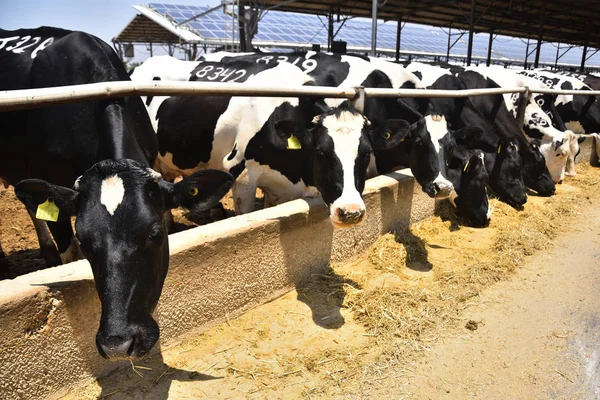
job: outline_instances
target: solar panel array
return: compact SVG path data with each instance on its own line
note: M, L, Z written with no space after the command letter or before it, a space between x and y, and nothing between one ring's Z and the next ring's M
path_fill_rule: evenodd
M259 22L258 32L254 38L255 44L260 42L309 44L315 43L327 45L327 18L313 15L274 11L268 11ZM443 28L407 23L402 28L401 50L409 52L447 54L448 30ZM233 29L238 37L237 22L228 15L218 10L186 23L188 27L207 40L231 41ZM346 41L349 47L354 46L370 48L371 42L371 20L366 18L355 18L347 20L334 39ZM492 47L492 57L498 59L524 60L528 42L522 39L496 35ZM163 16L179 23L207 11L210 7L152 3L148 6ZM397 23L392 21L384 23L379 21L377 31L377 48L395 49L396 39ZM475 34L473 42L473 56L487 57L489 34ZM458 31L452 30L451 44L458 40L451 50L451 54L466 56L468 34L459 39ZM554 63L556 57L557 45L552 43L543 43L540 55L540 62ZM563 56L559 62L580 65L583 50L577 46ZM531 40L528 60L534 61L536 40ZM588 65L600 65L600 54L589 58ZM336 19L334 21L334 33L343 24ZM567 45L561 44L560 55L567 49Z

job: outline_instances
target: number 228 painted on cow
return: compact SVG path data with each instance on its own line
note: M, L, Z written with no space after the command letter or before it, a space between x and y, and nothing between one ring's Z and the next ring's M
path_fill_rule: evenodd
M37 54L51 45L54 41L54 37L49 37L42 41L42 38L38 36L32 38L32 37L28 35L22 37L18 36L14 36L5 38L0 38L0 50L10 51L16 54L20 54L25 53L27 49L31 50L34 46L38 46L31 52L30 56L32 59L36 58ZM18 42L7 46L7 44L14 41L18 41Z

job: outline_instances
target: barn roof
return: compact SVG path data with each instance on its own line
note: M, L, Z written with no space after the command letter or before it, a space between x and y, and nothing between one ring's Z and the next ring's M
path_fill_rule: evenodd
M511 36L536 38L541 35L542 41L557 42L600 48L600 1L596 0L379 0L378 18L396 20L400 17L404 21L447 27L452 27L468 30L472 6L474 13L474 30L478 32L491 32ZM276 6L278 10L318 14L325 14L331 11L337 14L370 17L372 12L372 0L260 0L261 6Z
M473 24L476 32L495 32L492 48L492 61L522 62L527 52L527 40L510 37L532 38L528 58L532 60L536 42L541 33L545 42L541 47L540 62L553 65L557 55L561 55L559 65L580 65L583 50L578 45L600 48L600 1L574 0L556 17L556 5L568 3L560 0L474 0ZM328 41L326 15L332 15L336 39L346 41L350 51L368 51L371 46L371 20L364 18L346 18L354 16L371 17L371 0L286 0L260 0L260 4L270 11L264 14L253 42L257 46L288 48L309 47L314 43L326 45ZM393 53L395 49L398 20L402 20L401 54L436 56L447 56L449 27L452 33L469 30L472 0L379 0L377 46L378 52ZM140 13L114 40L123 43L195 43L220 46L230 44L237 39L237 22L224 12L224 8L152 3L133 7ZM487 33L475 33L473 45L473 58L483 60L487 57L488 37ZM449 51L450 57L465 58L467 51L467 36L452 35L453 48ZM600 56L590 51L588 65L600 66ZM583 24L581 8L585 2L589 19ZM543 22L545 28L541 32L538 27ZM439 25L446 28L429 26L421 24ZM302 11L301 15L288 11ZM592 31L587 36L583 31ZM561 26L558 20L565 21Z

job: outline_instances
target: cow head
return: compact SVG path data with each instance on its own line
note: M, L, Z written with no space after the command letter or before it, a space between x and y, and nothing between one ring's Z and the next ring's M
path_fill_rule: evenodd
M427 129L426 121L422 118L411 125L403 119L390 119L376 127L370 132L374 152L381 169L388 171L399 166L399 159L408 159L408 164L416 180L421 186L424 192L433 198L440 196L445 197L450 183L440 179L440 173L438 159L438 154Z
M330 217L334 226L339 227L353 226L363 220L366 210L361 194L364 188L367 170L372 152L372 148L369 138L370 122L352 106L343 105L316 116L312 121L314 125L307 133L309 137L305 141L311 153L314 184L319 191L324 201L330 208Z
M478 154L473 154L462 167L458 197L454 200L456 207L458 216L464 218L472 225L476 227L484 227L489 224L490 218L489 201L486 188L489 181L489 177L485 167L484 156L482 152L477 152Z
M490 176L490 185L494 191L498 194L501 200L514 207L520 208L527 200L526 188L524 183L522 174L523 162L519 154L519 150L517 142L515 138L510 139L506 138L502 138L499 142L496 156Z
M537 138L540 142L539 148L546 161L547 166L553 181L558 184L564 180L566 163L571 154L570 138L571 131L562 131L557 129L553 126L550 118L539 106L533 98L530 103L526 106L524 120L523 119L524 131L530 140Z
M519 153L523 161L523 166L522 173L524 184L529 188L537 192L537 194L544 197L553 195L555 191L555 185L547 167L545 159L539 148L539 140L534 140L530 143L523 138L518 138L519 144Z
M233 176L221 171L207 170L198 172L176 184L160 180L160 175L132 160L105 160L94 165L79 178L73 190L36 179L23 180L15 186L16 196L34 213L40 205L51 199L57 208L59 221L70 221L71 215L76 217L75 227L82 251L90 263L102 309L100 324L96 339L98 351L104 358L113 359L143 356L149 352L159 338L159 327L151 315L159 299L168 268L169 256L167 230L164 215L167 210L180 206L195 210L207 209L215 205L233 184Z

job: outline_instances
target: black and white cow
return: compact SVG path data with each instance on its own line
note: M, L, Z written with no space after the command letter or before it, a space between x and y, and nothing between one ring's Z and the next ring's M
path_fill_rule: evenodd
M422 115L426 112L427 102L415 102L415 106L410 105L402 99L368 97L365 101L364 115L371 121L377 137L387 136L389 121L407 121L412 124L411 135L394 147L392 152L389 148L374 147L374 159L369 172L370 176L391 171L400 166L409 166L416 180L431 197L442 198L448 197L452 190L452 183L444 176L445 170L442 151L439 141L447 132L446 121L434 115ZM318 67L310 73L315 79L318 85L343 87L354 86L381 88L423 88L422 84L416 76L398 65L390 63L381 63L355 56L340 56L317 53L310 58L318 62ZM327 99L327 103L331 106L342 103L341 99ZM425 120L425 124L418 121Z
M539 147L546 161L547 166L554 182L559 183L564 180L566 163L571 154L572 142L578 140L572 131L560 130L554 127L550 118L538 105L533 95L526 104L523 122L523 128L528 140L536 140L540 142ZM547 89L547 86L537 80L531 79L501 67L470 67L466 69L476 72L494 82L501 87L508 88L520 87L541 88ZM519 96L516 92L512 94L504 94L504 103L513 117L517 117L518 102Z
M577 135L577 141L573 140L570 142L571 148L571 155L567 162L565 175L575 176L575 166L574 168L575 157L579 152L579 143L583 141L588 136L595 137L598 145L600 137L600 104L596 101L596 97L591 95L556 95L550 109L545 99L536 97L536 100L540 106L550 117L557 128L562 129L557 123L564 122L565 129L568 128L575 132L588 134L585 136ZM582 94L593 89L579 79L564 75L555 74L549 71L537 70L524 70L517 73L540 81L551 89L574 90L582 91ZM554 112L558 114L560 119L555 118Z
M489 182L489 176L485 166L484 153L479 150L468 150L459 146L455 146L448 149L447 161L448 159L447 174L455 188L450 200L456 209L457 216L466 220L470 224L476 227L484 227L489 224L491 216L487 191L487 186Z
M55 221L48 223L63 257L76 243L71 226L71 216L75 215L77 236L83 252L91 265L102 306L102 314L97 337L98 352L105 357L142 356L150 350L158 338L159 330L151 314L160 296L168 264L168 244L163 217L164 210L181 205L196 209L215 203L232 184L232 177L220 171L213 171L191 177L176 185L156 181L160 176L149 169L158 153L156 139L140 97L129 97L121 99L93 101L28 110L0 112L0 176L4 182L14 186L17 196L26 206L32 215L39 215L40 208L48 214L45 218ZM105 43L89 34L48 27L0 32L0 90L22 89L98 82L128 80L128 75L115 52ZM80 175L79 183L75 189L69 189Z
M500 138L517 138L519 153L523 161L523 167L522 174L525 185L542 196L551 196L555 191L555 185L547 167L545 158L540 152L538 143L534 140L530 143L525 138L521 128L505 104L505 98L501 95L487 95L485 96L473 96L468 98L463 111L467 113L465 118L471 123L475 123L482 128L483 133L476 137L469 137L457 135L456 139L458 143L474 149L481 149L487 152L493 152L497 150ZM498 84L477 72L454 66L447 66L459 79L465 89L488 88L499 88ZM483 120L478 115L484 116Z
M428 101L415 101L416 106L410 106L401 99L366 98L364 114L371 121L376 137L389 137L385 147L374 146L374 157L369 168L368 177L391 171L402 166L409 166L416 180L431 197L443 198L448 196L452 190L450 182L443 176L444 172L440 168L439 146L437 140L432 140L431 129L441 132L435 125L446 123L430 116L424 117ZM334 55L309 51L289 53L260 53L235 56L216 57L224 62L244 60L264 64L271 64L285 62L298 66L315 79L317 86L358 86L384 88L423 88L418 78L398 65L386 62L380 64L374 59L351 55ZM412 125L410 131L400 130L408 135L392 140L391 132L394 125L403 125L406 120ZM327 104L334 107L345 102L338 99L326 99ZM424 119L426 124L418 123Z
M171 97L147 99L146 103L157 130L160 154L161 172L186 175L194 171L208 167L226 170L239 177L233 188L234 205L237 213L245 213L254 210L256 187L264 190L266 205L275 205L293 199L320 194L331 210L330 217L334 226L351 226L363 220L366 209L360 195L364 187L366 169L372 152L369 122L352 107L337 107L331 110L322 100L311 98L284 98L211 96L192 98ZM202 62L193 64L187 79L218 82L242 82L249 85L287 87L314 85L313 79L299 68L288 63L259 63L236 59L226 63ZM153 74L144 73L145 79L160 75L160 68ZM138 79L135 72L131 78Z
M58 209L59 222L69 223L72 216L76 217L75 228L83 253L90 263L94 275L96 287L102 306L100 325L96 337L97 350L104 358L115 359L143 356L148 353L159 338L159 328L152 315L160 296L169 265L169 250L167 229L164 215L166 211L180 206L193 210L201 210L211 207L221 199L231 186L233 178L226 172L212 170L200 171L175 184L163 181L160 175L144 164L129 159L107 160L96 163L79 178L73 189L37 179L29 179L19 182L15 187L16 196L32 211L37 211L40 205L51 199Z
M483 136L499 136L500 141L505 137L496 135L494 124L485 117L471 102L469 98L431 98L429 100L434 111L443 114L454 129L470 125L470 130L459 129L453 132L456 140L465 145L464 138L469 137L474 141ZM481 148L486 151L486 166L489 177L489 184L493 191L499 196L501 200L515 207L520 207L527 201L526 189L523 183L522 168L522 163L517 153L516 157L496 157L496 151L484 146ZM422 79L423 83L430 89L455 90L462 90L466 87L456 76L452 74L449 68L416 62L406 63L406 68ZM521 135L518 129L513 135Z

